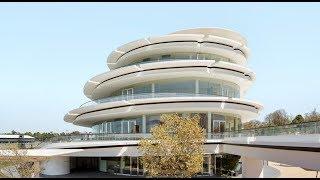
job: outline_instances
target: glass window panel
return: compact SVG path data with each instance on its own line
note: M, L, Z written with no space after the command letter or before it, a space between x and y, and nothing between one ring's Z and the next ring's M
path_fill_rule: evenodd
M142 175L144 174L144 170L141 158L142 157L138 157L138 163L139 173L137 174Z
M124 164L123 173L126 174L130 174L130 157L129 156L125 156L124 159Z
M207 133L208 131L207 132L208 129L208 117L207 113L199 113L200 119L200 125Z
M134 94L150 93L151 93L151 85L152 87L151 83L149 84L142 84L133 86L134 90Z
M107 125L107 131L108 133L112 133L112 125L111 127L112 123L111 125L112 122L108 122Z
M117 134L121 133L121 121L117 120L119 121L115 121L113 122L112 131L113 133L117 133Z
M220 122L220 132L224 132L225 130L225 122Z
M137 175L138 173L138 158L136 157L131 157L131 175Z
M198 53L200 54L197 55L197 59L200 60L205 60L205 54Z
M120 173L120 157L103 157L100 159L106 160L107 171L111 171L110 170L114 172L115 173Z
M191 93L191 94L195 93L195 80L188 80L186 81L170 81L164 82L166 81L160 82L156 82L155 85L155 92L158 93Z
M223 87L222 90L223 91L222 96L224 97L228 97L228 86L224 85L221 87Z
M215 83L214 82L213 89L213 95L220 96L222 95L222 91L221 84Z
M220 131L219 126L219 122L217 121L213 121L213 128L212 128L214 133L219 133Z
M160 122L160 115L150 115L152 116L147 116L146 119L146 129L147 133L150 133L151 128L154 126L158 125Z
M161 59L165 60L163 59L170 59L171 57L171 55L162 55L161 58Z
M136 119L136 133L142 133L142 117L140 117Z
M210 156L206 155L205 157L204 155L203 169L203 173L206 174L210 173L209 168L210 167L209 160Z
M217 120L224 121L225 120L225 116L217 114L213 114L212 117L213 120Z
M188 53L175 53L174 55L174 59L180 59L185 60L190 59L190 54Z
M102 130L104 134L106 131L106 123L102 123L102 127L103 125Z
M147 62L151 61L151 58L146 58L141 61L143 62Z
M101 124L99 125L100 129L99 133L103 133L103 124Z
M128 123L130 122L126 121L122 121L121 124L122 122L122 133L124 134L128 134L129 132L129 128Z
M129 133L135 133L136 132L135 128L137 127L135 126L136 124L135 120L133 120L128 122L129 124L128 123L129 127Z

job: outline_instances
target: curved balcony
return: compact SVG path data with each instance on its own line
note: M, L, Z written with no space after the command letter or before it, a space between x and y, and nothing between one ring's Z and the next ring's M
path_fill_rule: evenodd
M320 134L320 121L318 122L306 122L298 124L290 124L281 126L273 127L268 127L253 129L244 129L233 131L228 131L217 133L206 133L206 140L222 140L227 138L242 137L247 137L270 136L293 135L297 136L312 134ZM53 143L80 142L97 141L138 141L144 138L150 138L152 134L148 133L126 134L117 134L100 133L96 134L87 134L71 135L59 136L49 139L38 146L43 147L46 145Z
M131 85L149 82L157 82L166 80L183 79L198 79L218 81L222 81L238 85L242 95L249 88L255 79L255 74L249 69L245 67L223 61L205 60L180 60L178 61L156 62L127 66L100 74L90 79L84 86L84 93L90 100L98 99L110 96L112 92L113 92Z
M157 114L162 113L185 112L215 112L239 115L244 122L248 121L257 117L259 112L262 108L262 104L244 99L226 97L225 95L221 96L218 96L203 94L167 93L150 93L148 94L132 94L129 96L122 96L112 97L86 102L80 107L68 112L64 117L64 121L83 126L90 127L102 121L110 120L125 117L139 116L143 114Z
M81 105L80 106L80 107L84 107L88 106L93 105L110 102L122 101L126 101L134 99L143 99L156 98L175 97L225 97L223 96L212 95L206 94L200 94L182 93L142 93L140 94L124 95L109 97L92 101L89 101ZM230 97L228 98L232 98L234 97Z

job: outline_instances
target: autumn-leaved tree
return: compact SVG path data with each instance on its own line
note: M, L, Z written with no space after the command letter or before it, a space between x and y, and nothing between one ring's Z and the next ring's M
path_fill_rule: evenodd
M203 128L200 127L199 122L200 118L198 115L185 117L182 117L177 114L165 114L161 116L161 123L151 129L152 138L142 139L139 143L139 149L142 154L142 163L148 176L155 177L191 177L197 173L202 171L203 163L204 148L205 136Z
M262 124L263 123L257 120L253 120L245 123L243 123L243 128L246 129L253 129L261 127Z
M277 110L269 114L265 117L265 122L266 122L268 126L281 126L286 125L290 123L290 118L289 116L284 109L280 109L278 110Z
M306 122L315 121L320 121L320 113L317 112L315 108L314 110L309 113L306 113L305 116L305 120Z
M0 179L1 177L10 178L15 178L20 177L24 178L37 177L41 171L40 163L41 161L45 161L47 159L44 157L36 157L28 156L27 151L30 149L20 149L18 145L19 144L2 144L0 147Z

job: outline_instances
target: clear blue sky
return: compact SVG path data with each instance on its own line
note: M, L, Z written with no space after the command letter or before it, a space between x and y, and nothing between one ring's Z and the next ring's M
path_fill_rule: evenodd
M91 130L78 127L63 121L63 116L70 110L76 108L81 104L88 100L83 94L83 87L86 81L98 74L107 71L106 62L106 56L113 50L123 44L143 37L167 34L180 29L200 27L220 27L234 30L242 34L247 38L251 54L248 66L256 72L257 78L255 83L246 95L247 99L256 100L264 104L264 109L258 119L263 119L266 114L283 107L290 115L303 114L310 111L314 108L320 109L320 59L318 54L320 50L320 3L169 3L0 3L0 81L1 85L0 118L0 133L14 130L22 132L29 131L54 131L59 132L77 130L85 131Z

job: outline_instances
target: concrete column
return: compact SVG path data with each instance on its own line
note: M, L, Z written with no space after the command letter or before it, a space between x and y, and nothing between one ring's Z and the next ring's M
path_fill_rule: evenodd
M195 83L195 94L199 94L199 80L196 80Z
M122 155L120 158L120 174L123 174L123 170L125 165L124 162L124 158Z
M208 138L210 138L210 135L208 135L212 133L211 130L212 132L211 127L211 120L212 122L211 117L211 112L208 112L208 117L207 115L208 119L207 118L208 124L207 122L208 129L207 127Z
M155 89L155 83L152 83L151 86L152 97L154 97Z
M142 133L146 133L146 115L142 115Z
M42 163L42 166L44 170L43 169L42 174L47 175L62 175L69 174L70 172L70 157L60 156L56 156L50 158L46 161Z
M263 176L263 160L259 159L252 158L246 157L241 157L242 161L242 177L245 178L262 178Z

